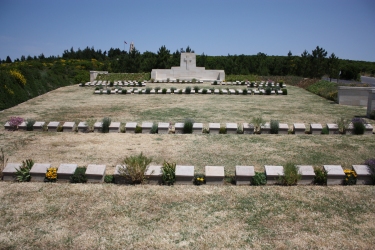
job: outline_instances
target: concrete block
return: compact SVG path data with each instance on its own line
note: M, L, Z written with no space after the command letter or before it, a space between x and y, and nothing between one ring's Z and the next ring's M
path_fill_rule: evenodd
M301 179L296 183L299 185L309 185L313 183L315 175L313 167L310 165L297 165L298 172L301 176Z
M254 125L252 124L247 123L243 123L243 128L244 134L253 134L254 132Z
M48 132L57 132L57 128L60 124L60 122L54 121L50 122L49 122L47 126L48 130Z
M75 130L76 125L75 122L65 122L62 127L63 127L63 132L74 132Z
M136 125L137 127L137 122L127 122L125 126L126 132L127 133L135 133Z
M36 131L43 131L43 128L45 124L45 123L46 122L36 121L33 126L33 130Z
M194 166L190 166L176 165L175 178L176 176L175 183L177 185L193 185L194 173Z
M175 123L175 134L183 134L184 123Z
M121 124L120 122L111 122L110 126L109 127L109 133L118 133L120 132L120 128Z
M279 123L279 129L278 133L281 134L288 134L289 128L288 124L283 123Z
M329 131L329 134L338 134L338 125L336 124L326 124L327 127Z
M227 134L237 134L237 123L226 123L226 128Z
M305 134L306 128L305 124L301 123L294 123L293 126L293 130L295 134Z
M206 184L209 185L223 185L224 183L224 166L205 166L205 172Z
M3 170L3 181L15 181L16 179L16 174L18 168L19 170L22 165L21 163L7 163L7 164Z
M270 123L266 123L262 126L261 127L261 134L270 134Z
M75 171L78 166L77 164L69 164L63 163L62 165L61 163L57 171L57 178L58 182L70 182L70 177L73 175Z
M352 169L356 172L357 176L357 180L356 184L359 185L372 185L373 183L370 168L368 165L352 165Z
M284 171L283 166L277 166L265 165L265 172L267 181L267 185L270 185L275 184L278 182L279 176L283 176L284 175Z
M152 128L153 124L152 122L142 122L141 126L142 128L142 133L145 134L149 134Z
M251 185L252 180L255 174L254 170L254 166L236 166L235 169L235 173L236 185Z
M203 123L194 123L193 126L193 134L201 134L203 129Z
M18 126L18 130L21 131L26 131L26 122L25 121L23 122Z
M162 180L162 166L158 165L156 166L149 166L146 171L145 174L146 182L149 184L155 184L153 185L161 184Z
M102 122L95 122L94 127L94 132L97 133L101 133L102 131Z
M106 165L103 165L89 164L87 167L85 174L87 178L87 182L90 183L102 183L104 180Z
M327 173L327 185L342 185L345 177L346 176L341 166L342 165L323 165L324 169Z
M212 134L219 134L220 127L220 123L209 123L209 133Z
M87 126L86 122L79 122L78 127L78 132L84 132L82 133L88 132L88 124Z
M310 125L310 133L313 134L321 134L322 132L323 127L322 126L321 124L313 123L311 124Z
M158 125L158 134L168 134L169 132L169 123L167 123L159 122Z
M31 180L29 181L34 182L42 182L44 181L47 170L47 169L51 167L51 164L47 163L43 164L44 163L34 163L34 164L30 171Z

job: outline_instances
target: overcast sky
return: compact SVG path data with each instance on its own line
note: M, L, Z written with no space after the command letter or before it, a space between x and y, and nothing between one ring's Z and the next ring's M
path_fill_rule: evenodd
M142 53L146 51L156 52L163 44L172 52L190 46L197 54L216 55L240 54L251 55L261 52L270 55L286 55L290 51L295 55L300 55L305 49L310 53L317 46L324 48L330 56L332 52L342 59L375 61L375 0L277 0L191 0L187 1L171 0L121 0L117 1L79 0L0 0L0 59L4 59L9 55L13 60L24 55L38 56L43 52L45 56L62 55L63 51L72 47L76 50L87 46L104 51L111 48L129 49L130 42L134 42L136 49Z

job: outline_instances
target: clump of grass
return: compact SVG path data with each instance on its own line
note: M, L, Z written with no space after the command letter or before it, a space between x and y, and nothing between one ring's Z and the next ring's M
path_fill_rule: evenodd
M145 173L147 170L149 165L152 161L152 158L149 158L143 155L143 152L138 155L126 157L123 161L124 165L119 168L118 170L120 175L131 182L133 184L141 184L145 181L146 177L145 178Z
M261 125L262 127L265 123L265 120L261 117L263 116L257 116L259 117L254 117L252 118L252 122L249 123L252 123L254 126L254 131L256 134L260 134L261 132Z
M365 125L366 123L367 125L366 121L360 118L353 118L352 120L353 128L352 133L356 135L360 135L364 134L366 128Z
M298 173L298 169L296 165L292 163L287 163L284 167L284 174L283 176L279 176L278 183L281 185L289 186L296 185L298 181L299 180L301 179L301 175Z
M142 133L142 127L138 125L136 125L135 132L136 133Z
M314 170L315 175L314 180L314 184L321 185L326 185L327 183L327 174L325 170L324 171L323 167L315 167Z
M89 119L87 120L86 121L87 129L89 132L93 132L94 130L94 126L96 122L96 119Z
M252 185L257 186L266 185L267 182L265 173L263 172L255 172L255 174L252 180Z
M347 127L349 123L349 121L343 117L340 117L336 122L336 123L338 126L339 133L344 134L345 134Z
M150 133L153 134L157 134L158 132L158 124L155 122L154 122L151 128Z
M29 131L33 131L33 125L34 125L36 121L33 119L26 119L26 130Z
M190 94L191 92L191 87L186 87L185 90L185 94Z
M86 183L87 181L87 176L85 175L86 169L87 168L83 166L81 167L77 167L74 173L70 178L70 182L73 183Z
M162 181L163 185L173 185L175 181L175 173L176 163L171 163L164 161L163 165L161 171L162 169Z
M192 119L188 118L186 120L185 118L183 129L183 133L186 134L192 134L194 121Z
M109 133L109 127L111 123L111 118L107 117L105 117L104 119L103 117L102 124L102 133Z
M279 130L279 121L277 120L271 120L270 123L270 133L273 134L278 134Z
M113 183L114 181L114 175L105 175L104 180L105 183Z
M226 134L227 132L227 131L226 127L222 126L221 126L219 130L219 134Z

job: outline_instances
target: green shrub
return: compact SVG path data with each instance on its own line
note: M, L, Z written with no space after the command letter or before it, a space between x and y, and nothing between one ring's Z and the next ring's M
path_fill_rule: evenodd
M138 82L138 86L142 87L140 86L142 86L142 82L140 81Z
M109 86L112 87L113 87L114 83L110 81L109 82Z
M151 128L150 133L153 134L157 134L158 132L158 124L155 122L154 122Z
M185 80L182 80L182 83L185 83Z
M94 126L96 122L96 119L88 119L86 122L88 132L93 132L94 130Z
M179 83L179 79L176 79L176 82Z
M107 89L106 92L106 94L111 94L111 90L109 89Z
M271 120L270 123L270 133L273 134L278 134L279 130L279 121L277 120Z
M279 87L282 88L283 88L283 81L281 79L279 82Z
M142 127L138 125L137 125L135 129L135 133L142 133Z
M102 133L109 133L109 127L111 123L111 118L106 117L102 119Z
M237 89L235 91L235 95L239 95L239 93Z
M192 80L192 83L196 83L197 81L194 77Z
M327 126L326 126L322 128L321 134L329 134L329 130Z
M164 88L162 90L162 94L166 94L167 90L168 89Z
M299 180L301 179L301 175L298 173L298 169L296 165L291 163L287 163L284 167L284 174L283 176L279 176L278 183L278 184L288 186L296 185L298 181Z
M157 94L160 89L160 87L156 87L155 90L155 94L156 92Z
M126 89L122 89L121 92L121 94L127 94L127 90Z
M178 92L178 94L182 94L182 90L180 89Z
M151 90L151 88L149 87L147 87L145 92L146 94L150 94Z
M226 134L227 132L227 131L226 127L222 126L221 128L220 126L219 133L220 134Z
M203 89L202 92L202 94L207 94L207 89Z
M97 85L97 87L95 87L95 90L99 90L100 89Z
M186 120L185 118L183 129L183 133L186 134L192 134L194 121L191 119L187 118Z
M349 121L343 117L339 117L341 118L337 120L336 123L338 126L339 133L344 134L345 134L347 127L349 123Z
M252 81L250 84L250 87L254 87L255 85L254 81L253 83Z
M104 180L105 183L113 183L114 181L114 175L105 175Z
M243 127L242 125L238 124L237 129L237 134L244 134Z
M151 83L154 83L155 80L152 78L150 79Z
M252 185L257 186L266 185L267 182L265 173L263 172L255 172L255 174L252 180Z
M191 87L186 87L185 90L185 94L190 94L191 92Z
M243 90L242 94L245 95L249 94L248 93L248 90L247 89L243 89Z
M353 128L352 133L356 135L360 135L364 134L366 127L365 128L366 121L360 118L356 118L356 117L352 119Z
M194 177L193 184L196 185L201 185L206 183L205 176L202 174L195 174Z
M26 130L29 131L33 131L33 125L34 125L36 121L33 119L27 119L25 123L26 123Z
M145 173L147 170L149 165L152 161L152 158L149 158L143 155L143 152L138 155L126 157L123 161L124 166L121 166L118 170L120 175L129 181L133 184L140 184L144 182L146 180Z
M260 132L261 134L261 125L262 127L265 123L265 120L261 117L263 116L257 116L259 117L254 117L252 118L252 122L249 123L252 123L254 126L254 132L259 134Z
M217 81L214 81L213 85L217 85L218 84Z
M176 163L169 163L165 161L164 161L163 165L161 171L162 169L162 184L165 185L173 185L175 181L175 173Z
M282 90L282 94L285 95L289 94L287 93L287 89L283 88Z
M266 96L267 95L271 95L271 88L269 87L267 87L265 91Z
M321 167L314 167L314 171L315 175L314 180L314 184L322 185L326 185L327 181L327 174L325 170Z
M199 87L198 86L194 86L194 92L197 93L198 93L199 89Z
M31 178L30 171L34 164L33 160L29 159L28 159L24 161L23 160L22 164L19 169L16 169L16 174L15 172L16 180L19 182L29 182Z
M73 183L86 183L87 181L87 176L85 175L86 169L86 167L77 167L74 173L70 178L70 182Z
M171 93L174 93L176 89L175 87L171 87Z

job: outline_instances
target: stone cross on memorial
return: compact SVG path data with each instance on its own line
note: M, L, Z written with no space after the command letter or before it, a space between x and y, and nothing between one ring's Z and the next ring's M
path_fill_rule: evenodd
M189 69L188 65L190 64L192 60L187 58L187 56L184 60L184 61L186 64L186 70L190 70Z

